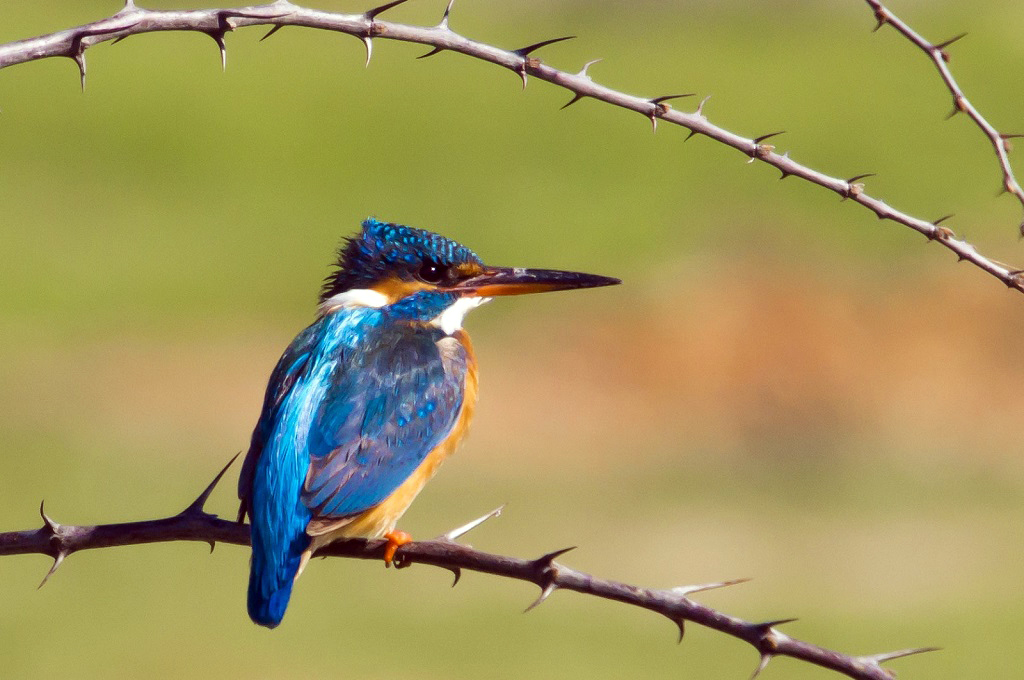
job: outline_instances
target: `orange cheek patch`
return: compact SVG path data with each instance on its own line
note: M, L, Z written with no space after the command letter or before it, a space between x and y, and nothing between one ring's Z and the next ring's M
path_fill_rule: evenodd
M426 283L414 280L408 281L396 278L389 278L381 281L373 285L371 289L382 294L388 299L388 303L391 304L408 296L414 293L432 288Z

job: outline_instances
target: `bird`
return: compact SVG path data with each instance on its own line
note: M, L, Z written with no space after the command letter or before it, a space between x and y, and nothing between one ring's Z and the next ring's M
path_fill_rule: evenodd
M413 539L394 527L416 496L466 434L477 400L478 373L473 347L462 325L465 314L493 297L614 285L620 279L568 271L486 266L471 249L434 232L370 218L338 250L336 266L323 282L315 321L296 336L274 367L239 479L239 523L249 517L252 551L247 598L248 615L255 623L272 629L282 622L294 584L313 554L331 541L350 538L387 539L383 559L390 565L398 548Z

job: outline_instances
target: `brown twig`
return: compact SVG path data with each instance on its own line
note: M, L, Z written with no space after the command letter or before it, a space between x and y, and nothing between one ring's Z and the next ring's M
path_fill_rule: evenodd
M1002 174L1002 192L1013 194L1024 209L1024 191L1015 177L1009 158L1010 145L1009 140L1022 135L1000 133L977 109L968 99L954 77L949 67L950 56L947 47L966 36L965 32L942 42L934 44L927 40L885 6L878 0L865 0L872 9L877 22L874 31L888 24L926 54L935 66L953 99L953 108L948 117L951 118L959 113L966 113L969 117L985 135L993 146ZM1020 233L1024 237L1024 219L1019 226Z
M892 680L896 675L880 664L893 659L936 649L927 647L859 657L850 656L790 637L776 628L795 619L750 622L726 615L689 599L695 593L742 583L745 579L667 589L650 589L599 578L570 568L554 560L574 548L553 551L532 560L481 552L456 542L458 538L501 512L501 508L432 540L409 543L399 549L397 565L404 568L416 563L427 564L453 571L456 585L463 569L535 583L542 591L526 611L538 606L557 590L568 590L629 604L661 614L677 625L681 642L687 620L748 642L760 655L754 678L776 656L788 656L862 680ZM177 541L198 541L210 543L211 551L217 542L239 545L250 545L249 525L226 520L204 511L207 499L233 461L234 457L206 488L183 512L161 519L91 526L63 525L51 519L40 505L43 525L40 529L0 533L0 555L46 554L55 560L39 587L43 586L71 553L89 549ZM316 555L381 560L387 542L382 540L349 540L330 544Z
M518 50L505 50L460 36L449 28L450 2L439 25L431 27L412 26L377 19L383 12L406 0L392 2L359 14L340 14L304 8L283 0L264 5L239 8L164 11L137 8L131 0L114 16L88 24L30 39L0 45L0 68L49 57L71 58L78 66L83 87L85 82L85 50L97 43L155 31L191 31L209 34L219 46L222 64L226 64L225 33L244 26L272 26L265 38L287 25L334 31L351 35L364 42L369 65L374 37L431 46L425 57L449 50L507 68L521 78L525 88L529 75L564 88L573 94L570 104L587 97L642 114L655 128L659 119L689 129L688 138L698 133L742 152L751 162L760 161L775 167L784 179L794 175L871 210L878 218L891 220L923 234L930 241L938 242L957 256L1002 281L1009 288L1024 293L1024 273L985 256L949 228L903 212L866 193L863 184L855 181L868 175L847 179L831 176L794 161L788 153L776 154L774 145L762 143L770 134L747 139L709 122L703 111L709 97L705 97L691 114L671 108L662 97L648 98L630 95L594 82L585 68L576 74L552 68L529 53L564 38L539 42ZM1005 134L997 145L1005 150Z

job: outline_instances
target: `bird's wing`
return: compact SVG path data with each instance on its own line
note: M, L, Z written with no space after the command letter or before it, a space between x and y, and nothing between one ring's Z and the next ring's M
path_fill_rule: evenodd
M310 464L301 500L313 512L314 518L338 519L358 514L380 503L396 490L452 430L463 402L467 367L470 360L463 346L453 339L445 339L440 330L406 326L382 331L370 349L341 362L315 418L308 442Z
M317 345L316 322L308 327L297 336L281 357L271 375L266 392L260 418L253 432L249 449L243 463L239 478L238 495L241 502L237 521L242 522L249 511L250 496L256 464L274 427L280 405L295 383L305 370Z

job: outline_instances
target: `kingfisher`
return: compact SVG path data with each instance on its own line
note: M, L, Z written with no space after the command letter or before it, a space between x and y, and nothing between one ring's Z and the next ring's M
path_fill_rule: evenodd
M272 629L282 621L294 583L315 551L332 541L346 538L387 539L384 558L389 565L399 547L413 539L394 527L412 501L466 434L477 400L478 372L472 344L462 325L466 313L496 296L607 286L620 283L616 278L565 271L486 266L472 250L437 233L369 218L339 249L335 270L324 280L315 321L291 342L272 373L239 480L239 523L249 516L252 548L247 604L251 620Z

